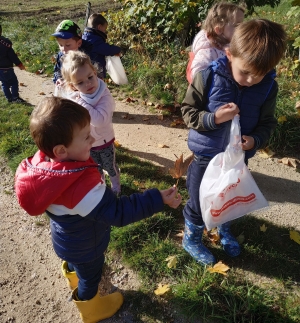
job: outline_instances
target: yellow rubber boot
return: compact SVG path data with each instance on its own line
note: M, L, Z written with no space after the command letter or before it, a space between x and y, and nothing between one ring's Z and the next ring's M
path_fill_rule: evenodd
M123 297L121 293L117 292L102 297L97 293L91 300L85 301L78 301L77 292L77 287L72 293L72 297L73 301L76 305L80 313L81 318L84 323L96 323L107 318L109 318L115 314L123 304Z
M73 290L78 286L78 282L79 280L77 276L75 271L71 272L68 270L68 266L66 261L63 261L62 264L61 268L63 276L66 278L68 285L71 290Z

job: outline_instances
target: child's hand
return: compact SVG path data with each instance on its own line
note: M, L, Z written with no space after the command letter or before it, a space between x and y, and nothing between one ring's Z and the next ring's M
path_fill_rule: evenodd
M56 83L54 84L59 87L60 86L62 86L64 81L62 80L64 79L57 79Z
M215 113L215 123L218 124L228 121L233 119L235 115L237 115L240 111L238 107L235 103L228 103L218 108L218 109Z
M160 191L164 204L166 204L173 208L176 208L181 204L182 198L178 191L177 187L174 186L170 188L165 190L160 190Z
M245 150L249 150L253 148L254 146L254 138L250 136L243 135L242 138L243 140L242 145L242 149Z

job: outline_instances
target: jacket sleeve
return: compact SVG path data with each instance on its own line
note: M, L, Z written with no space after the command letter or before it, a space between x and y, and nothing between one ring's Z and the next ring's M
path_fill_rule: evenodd
M277 125L277 120L275 117L276 101L278 90L278 85L276 81L274 81L271 91L261 108L260 117L257 125L253 131L253 132L248 135L254 137L255 144L253 150L261 149L265 147Z
M15 52L11 46L8 51L8 55L12 62L17 66L21 65L22 63Z
M96 53L94 54L99 54L105 56L113 56L120 53L121 52L121 48L120 47L115 45L111 45L105 42L98 40L100 41L96 41L93 43L93 47L92 52Z
M97 208L98 210L96 213L96 221L102 221L110 225L120 227L133 223L151 216L163 210L164 206L162 198L160 193L158 189L151 189L144 192L143 194L135 193L129 196L122 196L118 199L115 195L111 190L107 188L102 199Z
M206 103L207 101L205 88L203 78L204 73L206 73L206 70L198 73L195 76L192 83L188 87L185 97L182 103L181 111L182 113L183 119L188 128L193 129L197 131L204 131L213 130L219 127L215 124L214 117L214 113L211 113L205 110Z

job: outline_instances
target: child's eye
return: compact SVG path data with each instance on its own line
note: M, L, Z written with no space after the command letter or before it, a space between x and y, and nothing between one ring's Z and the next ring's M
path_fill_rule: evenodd
M94 76L93 75L91 76L88 77L89 80L93 79Z

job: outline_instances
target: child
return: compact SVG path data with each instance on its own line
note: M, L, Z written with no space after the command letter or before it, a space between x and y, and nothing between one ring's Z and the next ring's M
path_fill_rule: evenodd
M229 44L235 29L244 19L244 8L233 3L223 2L218 2L212 6L207 15L201 31L195 36L190 54L190 58L187 69L187 78L190 84L196 73L207 68L212 61L225 56L225 47Z
M163 210L163 203L173 208L177 208L181 202L181 196L176 197L177 191L175 187L160 191L156 189L150 189L141 194L134 194L117 198L113 192L105 186L97 169L98 165L90 157L90 149L95 139L90 135L90 116L87 110L75 102L60 97L50 97L43 99L33 111L30 120L30 132L39 150L34 156L22 161L16 172L15 181L15 188L20 205L31 215L38 215L46 212L50 219L53 247L58 256L64 260L63 270L64 276L71 280L73 290L72 298L79 310L83 322L96 322L112 316L121 306L123 302L123 296L118 292L102 297L97 293L104 261L104 253L109 243L111 226L124 226L148 217Z
M8 102L18 103L22 103L27 102L19 97L19 87L18 80L13 68L14 64L22 70L26 68L19 59L12 47L12 43L9 39L2 36L2 28L0 24L0 80L2 84L2 88L5 96Z
M121 49L120 47L114 45L110 45L106 42L107 40L107 32L106 32L108 24L107 20L100 14L92 14L88 20L87 28L85 28L84 33L82 38L92 45L92 48L89 54L91 59L93 63L97 63L99 67L98 77L102 79L106 79L106 63L105 56L109 56L120 55Z
M63 87L63 82L61 74L61 70L62 64L61 59L63 55L67 53L71 50L80 50L87 53L91 50L90 46L87 42L82 40L82 34L80 29L77 24L70 20L63 20L57 27L55 33L51 35L56 39L59 47L59 53L57 54L55 67L54 68L54 74L53 81L58 88Z
M121 190L119 169L116 163L114 142L115 138L112 121L113 112L115 108L115 103L113 98L104 81L98 78L96 69L92 64L89 56L79 51L70 51L63 59L62 75L67 87L76 92L70 94L70 98L84 107L89 111L91 118L91 131L92 135L95 139L91 151L91 157L107 171L110 177L113 192L119 194ZM99 170L102 174L102 169Z
M215 263L215 258L201 242L204 227L199 200L199 188L204 173L210 160L219 153L225 151L229 138L231 121L236 114L240 114L240 124L243 143L242 147L245 152L245 162L255 154L256 150L264 147L277 123L275 116L276 100L278 86L275 80L275 68L284 53L286 44L286 34L282 26L274 22L262 19L254 19L247 22L242 23L236 28L225 57L213 62L207 69L196 74L192 83L188 88L181 110L186 124L190 129L188 139L188 146L194 153L195 157L188 170L187 177L187 186L189 194L189 198L183 212L185 219L185 229L183 241L183 247L197 261L205 265ZM237 241L230 233L229 223L225 223L218 228L221 244L228 255L234 257L239 255L240 247Z

